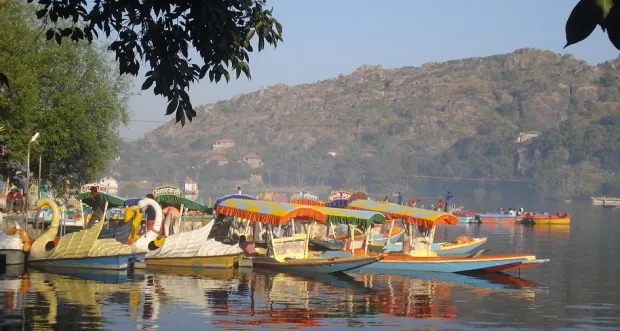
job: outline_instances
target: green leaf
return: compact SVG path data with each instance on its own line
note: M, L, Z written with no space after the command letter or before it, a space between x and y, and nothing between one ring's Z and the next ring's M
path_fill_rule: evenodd
M255 30L250 30L246 35L246 40L249 41L253 38L255 34Z
M142 86L141 89L143 90L147 90L152 86L155 81L155 79L151 76L149 76L145 81Z
M251 75L250 70L248 63L245 62L241 62L240 65L241 69L246 76L247 78L251 79Z
M620 50L620 6L614 6L609 12L605 19L605 23L607 30L608 37L609 39L616 49Z
M603 9L597 5L596 0L581 0L574 8L567 21L565 29L567 42L564 48L582 41L588 37L593 32L597 25L603 22Z
M165 115L169 115L175 112L178 106L179 100L178 96L176 94L170 101L167 107L167 110Z
M602 19L605 19L614 5L614 0L595 0L597 6L601 8L602 10Z
M46 39L48 40L52 40L50 39L54 38L54 30L52 29L48 29L46 32Z

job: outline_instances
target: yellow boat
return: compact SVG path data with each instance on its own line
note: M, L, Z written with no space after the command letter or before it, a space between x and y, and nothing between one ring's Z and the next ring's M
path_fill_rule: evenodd
M558 213L554 214L545 214L525 213L520 221L523 223L536 224L568 224L571 222L571 218L569 214L562 214Z

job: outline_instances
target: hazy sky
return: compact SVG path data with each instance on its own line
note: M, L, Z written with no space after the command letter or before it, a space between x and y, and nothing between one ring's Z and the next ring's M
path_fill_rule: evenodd
M508 1L486 0L388 0L384 1L358 0L267 0L268 6L274 7L274 16L282 23L284 42L276 49L250 54L250 65L253 77L252 82L243 77L230 83L210 84L207 79L191 87L190 95L195 106L227 99L237 94L250 92L280 83L292 85L313 82L352 72L362 64L381 65L387 68L407 66L418 66L430 61L440 61L513 52L517 48L532 47L571 54L592 64L616 58L619 53L611 44L599 27L586 41L563 50L565 39L564 29L566 20L578 0L530 0ZM166 102L164 98L154 96L151 90L140 92L142 77L136 79L135 94L129 103L134 115L128 127L121 129L121 137L137 138L174 117L165 115Z

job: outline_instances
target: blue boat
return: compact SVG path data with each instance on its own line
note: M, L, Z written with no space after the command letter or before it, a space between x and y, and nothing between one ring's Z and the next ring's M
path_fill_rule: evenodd
M133 267L134 262L144 262L146 253L134 253L136 254L119 255L95 257L68 258L52 259L29 260L28 265L36 266L41 265L71 268L105 269L108 270L124 270Z

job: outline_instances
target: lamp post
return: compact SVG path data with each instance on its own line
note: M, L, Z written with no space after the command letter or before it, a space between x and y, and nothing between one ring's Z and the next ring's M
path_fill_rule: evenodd
M39 136L39 132L35 132L35 133L32 137L28 143L27 148L27 162L26 177L25 194L26 192L24 208L26 211L29 207L29 203L30 183L30 145L37 140Z
M38 178L38 191L37 189L38 195L39 200L41 197L41 190L40 192L41 186L41 175L42 159L42 155L40 155L39 157L39 161Z

